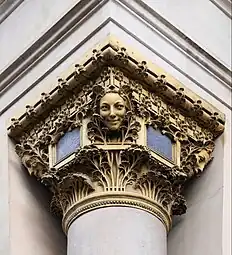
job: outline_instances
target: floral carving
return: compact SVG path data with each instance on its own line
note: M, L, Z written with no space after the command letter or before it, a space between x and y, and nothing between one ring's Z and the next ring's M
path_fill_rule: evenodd
M90 59L83 65L75 64L75 70L66 78L59 78L54 97L53 92L41 94L41 100L34 106L27 106L25 116L20 119L12 118L11 134L17 142L16 151L22 160L23 165L45 185L52 191L53 197L51 205L53 210L65 217L73 210L89 210L97 204L97 200L104 194L115 195L114 200L108 200L104 203L108 205L113 203L126 204L122 197L127 195L131 200L127 200L127 205L143 208L161 218L168 226L171 215L179 215L186 212L186 202L183 196L183 191L188 180L200 174L211 160L214 147L214 140L223 130L223 124L219 113L206 111L201 100L190 100L183 87L173 88L164 74L155 74L151 72L146 61L140 62L133 60L124 47L112 47L106 56L103 49L95 49ZM67 132L76 128L80 128L84 139L83 145L66 161L60 162L55 165L49 163L50 152L48 148L55 147L60 138ZM167 160L146 147L146 125L150 125L169 137L174 145L179 148L176 161ZM84 202L95 198L95 205L83 207Z
M80 76L84 76L86 72L86 70L84 66L79 64L76 64L75 67L74 76L77 81Z
M91 175L92 179L98 183L103 189L103 191L126 191L127 186L132 184L136 177L136 173L134 172L134 168L139 166L135 165L139 160L139 158L133 156L132 165L128 160L129 155L123 151L106 151L92 147L91 149L87 147L87 150L83 149L79 154L78 152L75 162L80 162L84 165L89 169L86 171L91 171Z
M140 194L155 201L163 207L171 214L177 214L184 213L186 209L185 201L182 194L184 183L188 176L177 167L172 168L168 167L152 157L149 150L142 146L135 145L127 149L116 151L99 149L94 146L86 146L77 152L74 160L67 165L58 170L51 169L41 177L43 183L50 187L54 194L52 205L53 209L57 211L62 210L64 214L71 205L77 203L83 198L91 194L102 191L107 192L125 192L130 191L136 194ZM80 169L77 174L75 168Z
M179 88L176 92L175 97L174 95L174 100L176 104L180 104L181 105L185 103L186 101L185 95L184 92L184 88Z
M192 110L191 108L192 113L196 116L202 116L203 114L202 104L201 100L197 100L193 105Z
M29 105L26 105L26 111L27 117L35 118L36 116L36 112L34 107Z
M58 88L58 94L61 95L67 92L68 90L68 88L69 86L67 81L61 78L59 78L58 81L57 90Z
M148 72L148 70L146 61L142 61L138 63L137 66L137 72L140 76L144 78L148 76L147 70Z
M199 174L203 171L205 166L212 160L212 153L214 149L215 144L211 141L202 141L204 142L199 142L199 144L195 144L188 142L182 145L181 156L181 167L183 170L188 176L190 178Z
M115 60L117 60L123 63L123 64L127 64L128 62L128 55L126 51L126 48L122 47L117 51L117 55L115 56Z
M74 204L79 202L82 199L87 196L94 191L94 188L92 183L88 176L78 173L71 173L69 174L68 174L64 177L55 185L54 190L55 188L54 196L52 202L53 210L55 210L59 211L60 207L62 210L62 214L65 214L70 207Z
M140 122L136 121L135 117L130 115L132 113L128 112L125 116L125 120L120 128L120 132L118 132L112 133L107 127L103 125L104 121L102 117L98 114L94 114L91 120L88 124L88 136L91 142L94 143L100 143L104 144L111 143L119 143L123 145L123 144L130 143L134 143L138 137L138 133L140 129Z
M139 122L136 119L133 113L132 104L132 92L130 84L126 82L121 82L123 79L123 74L116 70L112 68L108 68L102 71L99 82L98 80L93 88L93 92L92 99L94 103L93 109L94 109L90 122L88 124L88 137L92 143L101 143L105 144L110 143L119 143L123 144L128 143L134 143L138 137L138 133L141 127ZM119 82L118 86L116 86L110 82L113 79L117 79Z
M15 118L11 118L11 125L12 129L16 129L20 127L21 127L19 119Z
M94 65L98 65L102 63L103 61L103 56L102 52L96 49L94 49L93 52L92 57L92 61Z
M193 96L188 93L183 97L183 87L177 86L165 75L156 70L149 64L145 61L140 62L136 57L135 53L127 49L117 41L111 38L103 47L97 48L92 51L92 55L87 57L83 65L76 65L75 70L62 80L60 78L56 88L51 91L48 96L52 100L42 99L37 102L35 111L39 118L48 110L51 111L56 105L57 100L64 93L67 97L66 89L70 89L70 92L74 88L85 86L91 79L101 72L103 66L116 66L127 71L132 77L132 84L134 78L139 79L137 83L147 82L147 88L155 90L157 94L162 95L162 99L169 104L173 98L173 104L180 110L184 110L190 117L195 116L195 120L199 123L200 120L202 126L207 129L211 124L210 118L214 115L214 111L210 110L210 107L202 107L202 100L200 99L190 98ZM224 118L220 112L215 122L217 129L212 127L211 131L215 138L223 132ZM25 115L20 119L20 123L25 129L29 122L33 124L36 120L32 118L24 122ZM11 131L12 135L20 133L12 124L9 128ZM187 104L179 104L180 97L186 100ZM72 78L75 77L75 85ZM42 105L44 105L44 109L40 109ZM143 79L147 77L150 79Z
M160 94L163 94L167 89L167 85L166 76L162 74L163 75L158 76L154 81L154 88L158 91L159 91Z
M25 166L30 174L30 175L34 175L39 178L45 173L48 171L48 164L46 161L46 154L42 155L39 155L29 144L21 145L17 144L15 149L17 153L20 157L24 166Z

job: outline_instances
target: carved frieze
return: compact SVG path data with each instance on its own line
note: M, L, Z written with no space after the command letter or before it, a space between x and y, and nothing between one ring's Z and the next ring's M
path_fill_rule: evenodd
M40 101L33 106L26 106L26 113L18 119L12 117L12 123L9 128L10 136L14 138L17 144L16 150L26 168L53 192L52 209L63 216L63 227L66 232L73 219L90 210L107 206L130 206L144 210L156 215L165 225L169 229L171 225L171 215L182 214L186 211L186 204L183 194L185 183L201 173L212 158L215 138L223 132L224 122L221 113L215 112L205 108L206 103L201 99L192 99L185 88L181 86L175 87L165 75L151 70L147 61L137 61L125 48L111 42L110 46L94 50L92 55L85 63L75 65L74 71L65 78L59 78L56 88L51 93L42 93ZM51 150L56 147L59 140L65 133L76 128L80 128L82 139L81 146L74 151L71 157L58 164L53 160ZM175 157L171 160L148 147L146 133L147 125L151 127L169 138L175 150Z

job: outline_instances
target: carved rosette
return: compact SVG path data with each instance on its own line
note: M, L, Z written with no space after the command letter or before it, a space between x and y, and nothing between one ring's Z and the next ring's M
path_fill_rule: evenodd
M172 215L179 215L185 213L187 207L183 194L186 182L200 174L211 160L214 147L214 140L223 130L223 122L219 117L220 113L206 111L201 100L192 100L182 87L173 89L165 75L152 72L147 65L147 61L134 61L125 48L117 46L106 52L95 49L90 59L83 65L76 64L73 73L66 79L59 78L55 95L51 93L42 93L40 102L32 106L27 106L25 114L19 119L13 118L10 128L10 134L16 141L16 151L31 175L35 175L53 194L51 205L52 210L63 217L63 226L65 233L74 219L91 210L104 207L115 206L127 206L144 210L154 215L164 223L168 231L171 227ZM56 145L60 138L67 132L80 127L83 134L83 143L74 153L72 158L61 165L51 164L51 155L50 148ZM146 129L147 125L159 130L171 140L178 150L177 158L171 162L156 156L155 152L148 148L146 142Z

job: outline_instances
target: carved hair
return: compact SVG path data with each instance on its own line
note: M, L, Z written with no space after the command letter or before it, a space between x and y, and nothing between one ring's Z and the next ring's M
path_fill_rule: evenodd
M93 87L93 110L95 113L99 113L100 107L100 101L106 94L113 93L118 94L125 102L125 106L127 111L131 111L132 110L132 106L131 101L130 99L132 95L131 90L127 86L123 86L120 88L118 88L113 85L109 86L108 89L104 90L104 89L101 85L97 84Z

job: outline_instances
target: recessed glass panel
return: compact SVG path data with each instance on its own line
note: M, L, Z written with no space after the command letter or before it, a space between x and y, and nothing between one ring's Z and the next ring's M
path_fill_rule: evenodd
M147 146L154 151L155 151L167 158L171 160L172 160L172 142L169 137L166 136L162 134L159 130L155 130L153 127L149 126L148 128L147 126Z
M73 130L65 133L60 139L57 144L56 149L56 161L61 161L59 160L63 159L72 153L77 150L78 147L80 147L80 131L79 129L75 129Z

